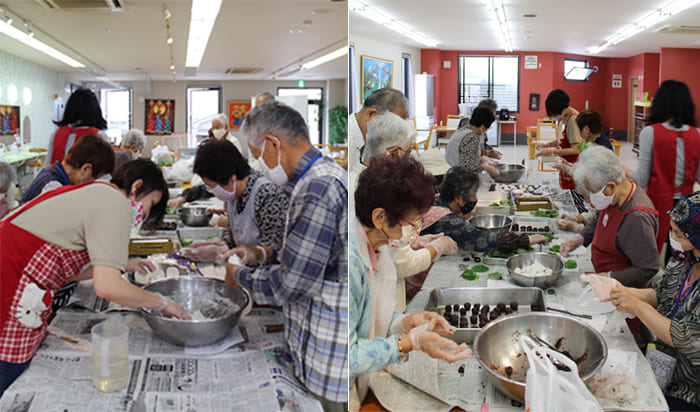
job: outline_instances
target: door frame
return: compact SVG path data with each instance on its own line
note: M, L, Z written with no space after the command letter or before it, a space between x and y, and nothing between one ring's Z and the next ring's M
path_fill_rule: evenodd
M635 130L635 123L634 119L635 113L635 107L634 105L636 97L635 88L638 92L639 86L639 77L635 76L630 78L629 85L629 92L628 96L629 100L628 113L627 136L627 142L634 142Z

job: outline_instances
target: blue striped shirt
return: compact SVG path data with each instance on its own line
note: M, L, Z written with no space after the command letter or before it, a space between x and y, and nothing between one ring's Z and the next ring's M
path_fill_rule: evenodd
M282 306L285 317L285 336L294 358L296 374L310 392L333 402L348 402L348 252L347 173L328 157L320 157L301 175L306 166L321 152L312 147L304 155L292 173L284 189L291 193L283 242L275 264L260 267L256 270L241 266L236 272L237 281L250 291L256 303Z

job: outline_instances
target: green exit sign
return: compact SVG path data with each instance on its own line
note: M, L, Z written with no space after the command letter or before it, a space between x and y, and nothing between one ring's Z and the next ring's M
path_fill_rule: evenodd
M301 88L305 87L305 81L303 80L298 80L297 85L297 86Z

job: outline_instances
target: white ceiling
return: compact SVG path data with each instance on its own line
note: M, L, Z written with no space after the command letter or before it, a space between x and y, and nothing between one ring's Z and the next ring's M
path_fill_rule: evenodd
M315 0L224 0L197 75L185 77L185 62L191 0L167 0L167 7L172 12L171 27L177 80L234 80L271 79L272 73L311 54L315 57L333 50L321 50L335 43L347 41L347 3L343 1ZM143 80L149 76L153 80L171 80L169 51L167 43L162 0L119 0L126 10L122 12L68 11L49 11L33 0L0 0L0 4L31 23L38 39L73 57L72 53L64 51L69 47L105 71L108 79L114 81ZM0 49L62 73L71 73L77 70L0 33ZM347 56L309 70L303 71L283 79L301 79L318 80L347 78ZM230 67L262 67L262 72L251 75L230 75L223 73ZM90 73L77 73L70 78L88 81L96 78ZM289 35L289 29L303 29L303 34ZM311 19L311 25L307 27L302 23ZM61 42L55 43L47 35ZM15 21L15 27L22 28Z
M543 0L503 0L515 51L546 51L589 55L587 48L600 44L620 30L666 4L669 0L567 0L563 1ZM484 0L362 0L370 5L436 40L438 50L476 50L480 51L503 50L496 25ZM700 26L700 3L691 8L641 33L602 51L599 56L610 57L628 57L647 52L659 52L661 47L700 48L700 34L670 34L654 33L653 30L667 24ZM424 46L360 16L353 12L349 12L350 40L355 33L368 37L383 38L390 41L423 48ZM535 13L536 18L525 18L522 14Z

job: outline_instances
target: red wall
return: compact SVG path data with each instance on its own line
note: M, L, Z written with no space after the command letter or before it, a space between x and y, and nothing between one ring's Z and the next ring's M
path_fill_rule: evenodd
M700 49L662 48L660 57L659 84L665 80L671 79L684 82L689 88L695 104L696 108L700 107L700 76L695 72L700 66Z
M604 95L605 102L600 112L603 118L605 128L613 128L617 130L627 130L627 124L629 105L629 82L630 77L629 73L630 59L616 58L609 58L607 62L607 68L604 73L605 92ZM612 88L612 78L613 74L622 74L622 88Z

